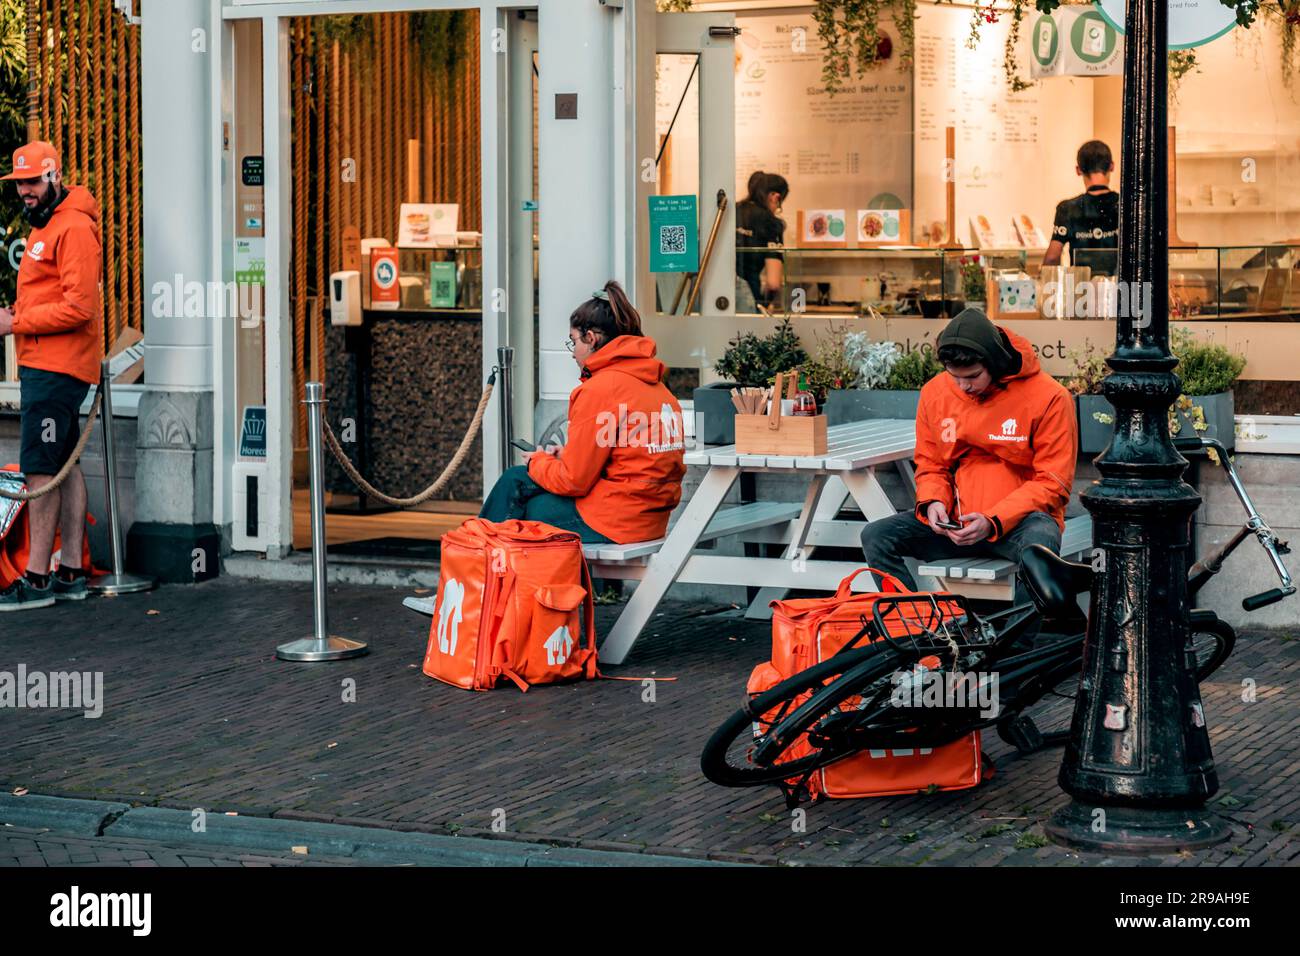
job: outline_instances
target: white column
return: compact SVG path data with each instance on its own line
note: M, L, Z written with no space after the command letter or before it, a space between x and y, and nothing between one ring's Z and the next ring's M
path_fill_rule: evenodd
M620 151L614 141L611 43L624 13L593 3L542 4L539 19L539 358L539 391L541 399L565 399L577 381L577 369L563 344L572 310L617 273L614 251L615 197L612 168ZM577 119L556 119L556 94L577 94Z
M508 92L503 15L492 0L483 0L480 9L480 102L482 234L483 380L496 363L498 345L505 345L507 312L502 309L504 292L508 285L508 260L509 238L506 204L508 191L506 168L508 153L506 104ZM482 422L482 437L484 496L489 491L502 469L499 445L502 427L498 394L494 394L491 407ZM516 355L516 364L529 358Z
M291 200L292 196L288 35L289 19L267 16L262 23L265 229L266 272L265 297L265 398L267 413L266 457L269 487L273 491L269 501L270 552L286 553L292 544L293 516L291 507L294 402L303 396L292 395L292 318L289 306L288 273L291 249Z
M210 53L213 43L210 0L144 0L142 7L141 62L141 99L143 176L143 266L145 298L144 332L146 381L151 388L172 391L212 389L210 324L206 316L183 318L183 302L171 302L170 314L154 315L155 287L173 289L176 278L204 283L211 278L210 188ZM160 309L167 302L159 297Z

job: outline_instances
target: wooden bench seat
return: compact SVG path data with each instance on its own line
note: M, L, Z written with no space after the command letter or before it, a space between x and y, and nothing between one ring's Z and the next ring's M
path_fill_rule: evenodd
M1017 563L1002 559L989 558L939 561L919 564L917 571L919 575L939 578L941 587L969 596L996 598L1004 595L992 591L1006 592L1005 597L1009 600ZM1092 546L1092 520L1089 514L1067 518L1062 536L1061 557L1075 559L1089 551Z
M743 533L774 524L789 522L798 516L801 509L799 503L785 502L754 502L719 510L698 540L704 542L730 535ZM589 562L598 562L602 564L641 563L659 550L665 538L649 541L620 544L587 544L583 546L584 555Z

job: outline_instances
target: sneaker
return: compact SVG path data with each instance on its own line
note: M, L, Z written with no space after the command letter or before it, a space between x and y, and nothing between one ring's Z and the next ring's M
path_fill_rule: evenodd
M52 606L56 601L52 586L48 585L44 588L38 588L25 577L21 577L0 592L0 612L19 611Z
M87 578L83 575L78 575L70 581L63 579L57 572L51 576L51 590L56 601L78 601L86 599L88 593L87 586Z

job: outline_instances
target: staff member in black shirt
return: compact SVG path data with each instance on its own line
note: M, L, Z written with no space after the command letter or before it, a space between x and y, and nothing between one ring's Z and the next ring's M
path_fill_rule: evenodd
M1076 171L1083 179L1085 190L1083 194L1059 203L1056 210L1052 237L1043 260L1042 266L1060 265L1064 245L1069 244L1072 266L1090 266L1093 274L1113 275L1116 270L1119 215L1119 195L1111 190L1109 184L1114 165L1109 147L1102 140L1087 141L1078 151Z
M759 171L752 174L748 182L749 195L736 205L736 273L752 293L755 303L765 303L773 297L779 297L783 281L783 239L785 223L777 214L789 192L788 184L784 177ZM738 307L744 307L738 294ZM743 292L738 281L738 293Z

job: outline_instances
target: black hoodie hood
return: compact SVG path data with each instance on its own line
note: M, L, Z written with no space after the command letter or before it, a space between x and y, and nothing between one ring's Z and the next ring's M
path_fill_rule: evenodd
M977 354L994 379L998 381L1021 371L1022 355L1010 342L1002 331L990 321L983 311L975 308L966 308L953 319L938 336L936 350L946 345L960 346Z

